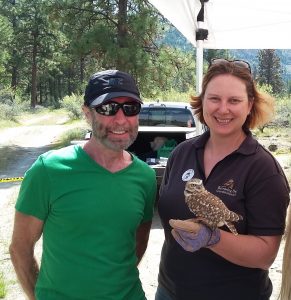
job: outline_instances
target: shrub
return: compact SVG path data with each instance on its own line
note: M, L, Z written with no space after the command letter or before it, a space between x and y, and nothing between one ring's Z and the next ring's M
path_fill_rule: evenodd
M281 98L276 101L276 117L274 122L275 122L277 126L284 127L290 127L291 121L291 102L289 97L287 96Z
M0 92L0 118L6 120L12 120L14 121L17 114L14 104L13 100L13 96L12 92L7 89L1 89Z
M6 88L7 89L0 89L0 119L4 120L8 120L12 121L17 122L16 117L22 113L30 108L30 104L29 101L21 101L19 96L10 89Z
M158 93L157 92L155 97L147 98L142 97L145 102L150 101L154 101L158 100L167 102L168 101L181 102L185 102L189 103L191 94L192 95L195 95L195 91L192 89L186 92L178 92L172 89L167 91L162 91Z
M81 119L82 115L82 110L81 108L83 104L83 95L73 94L72 95L64 97L61 102L61 106L67 110L71 119Z
M0 119L15 121L16 121L16 117L19 113L19 109L17 105L12 105L0 103Z
M64 147L70 145L72 140L84 140L87 130L87 129L88 128L80 126L82 127L75 128L68 131L63 134L59 139L58 147Z

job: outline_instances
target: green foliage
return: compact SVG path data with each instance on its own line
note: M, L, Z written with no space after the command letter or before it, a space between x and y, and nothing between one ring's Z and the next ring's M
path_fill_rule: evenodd
M181 51L190 52L195 52L195 48L194 47L176 28L166 21L164 22L162 29L165 33L163 36L161 40L161 44L165 44L171 47L177 48L183 50Z
M266 84L272 86L272 91L276 94L278 94L282 93L284 85L282 78L282 68L281 66L280 59L275 52L275 50L271 49L268 49L264 50L259 50L258 55L258 71L256 79L260 84Z
M11 89L4 89L0 90L0 119L5 120L10 120L16 122L17 120L16 121L17 114L18 116L21 111L24 111L25 107L24 103L19 103L18 101L18 97L13 93Z
M7 78L5 78L5 65L7 61L9 58L9 51L7 51L7 44L8 46L11 40L12 32L8 19L5 17L0 15L0 78L4 78L2 79L0 83L0 88L1 86L1 82L5 85L7 84Z
M74 120L81 119L82 115L83 115L81 107L82 107L84 100L83 101L83 96L78 94L72 94L72 95L64 97L61 103L61 106L67 110L69 114L69 117Z
M59 108L61 99L66 95L82 93L84 85L90 75L100 70L117 68L132 74L138 83L143 96L147 98L155 98L165 93L170 93L175 90L180 93L185 93L195 85L195 48L168 22L164 22L155 9L144 0L111 1L97 0L92 1L84 0L52 0L48 1L38 0L24 0L14 1L0 0L0 88L10 86L26 101L33 98L36 104ZM242 51L235 56L233 51L221 50L204 50L205 61L209 61L211 57L215 56L240 59ZM245 51L245 59L249 58L252 65L256 63L256 52ZM289 50L281 50L278 54L287 56ZM289 64L288 59L284 59L284 63Z
M174 91L175 90L179 93L184 93L195 86L194 73L195 75L195 62L192 53L186 53L178 49L174 49L167 46L161 46L155 57L155 60L148 64L147 68L148 72L144 73L143 80L147 79L147 82L139 82L140 88L144 97L149 98L157 98L161 94Z
M209 66L209 63L210 65L212 59L215 58L223 58L231 60L232 59L237 59L230 54L229 50L217 49L206 49L208 50L204 50L204 58Z
M78 55L86 55L86 53L91 52L98 56L100 59L100 56L105 55L106 57L106 52L111 49L114 45L114 33L109 27L104 24L95 24L97 25L91 28L77 39L72 41L71 46L72 50Z
M86 136L87 129L82 127L78 127L80 128L75 128L68 131L59 138L58 148L64 147L70 145L72 141L77 140L84 140L85 134Z
M0 89L0 103L5 104L11 105L12 104L14 100L14 96L13 92L10 89L6 88L2 88L4 89Z
M282 127L289 128L290 130L291 122L291 101L290 97L286 96L276 99L276 105L275 110L276 108L276 116L274 122L277 126Z
M144 98L145 102L152 101L158 101L156 100L165 101L184 102L185 102L189 103L190 99L190 96L195 94L195 90L193 88L191 89L190 89L186 92L179 92L173 89L165 91L159 91L156 95L155 97L149 98Z
M1 271L0 276L0 296L1 300L3 298L5 298L7 292L6 290L6 286L3 273Z
M273 96L275 100L275 115L273 120L264 126L260 127L259 130L263 133L266 127L273 127L290 128L291 122L291 101L290 97L286 95L284 96L275 96L277 95ZM258 88L260 92L266 93L272 95L272 87L269 85L262 84L264 85L258 85Z
M284 96L280 97L275 97L275 115L273 120L264 126L259 128L258 130L263 134L268 134L268 133L272 128L273 132L277 128L284 130L290 131L291 119L291 99L287 96ZM267 91L271 88L267 86L262 86L264 87L260 87L260 91ZM266 88L266 90L263 89Z
M273 94L273 90L271 85L265 84L257 84L257 87L260 92L266 93L271 95Z
M14 105L9 105L4 103L0 103L0 119L2 119L16 121L16 117L19 113L18 107Z

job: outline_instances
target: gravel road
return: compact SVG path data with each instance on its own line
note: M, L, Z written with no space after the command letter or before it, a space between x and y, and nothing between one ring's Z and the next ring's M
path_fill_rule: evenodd
M12 128L0 131L0 154L1 158L0 169L0 178L22 176L24 172L36 158L40 154L50 149L59 135L69 128L68 126L60 125L38 126L30 125L16 128ZM10 300L25 300L24 294L18 284L13 269L8 252L8 247L11 237L13 223L14 207L15 200L20 186L20 182L14 182L10 183L0 183L0 274L3 273L7 286L7 296L3 299ZM160 252L164 238L163 231L157 214L155 214L152 226L148 248L146 253L139 267L141 280L148 300L154 300L154 295L157 285L157 278ZM270 269L270 274L274 287L273 297L270 299L275 300L278 294L281 275L282 253L284 242L282 242L278 256ZM37 258L39 258L41 253L41 240L36 247ZM283 159L282 163L285 163Z

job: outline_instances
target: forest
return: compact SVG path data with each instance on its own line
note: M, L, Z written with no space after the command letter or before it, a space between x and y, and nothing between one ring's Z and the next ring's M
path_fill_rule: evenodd
M145 0L20 0L0 0L0 103L10 106L15 103L24 103L32 109L38 105L59 107L64 97L82 94L89 76L95 72L104 69L118 69L131 73L137 81L144 99L166 98L169 94L173 98L179 98L183 94L195 93L195 49ZM238 58L247 59L252 66L253 75L260 85L275 94L291 95L290 76L291 54L290 50L265 49L256 51L246 50L204 50L205 68L212 57Z

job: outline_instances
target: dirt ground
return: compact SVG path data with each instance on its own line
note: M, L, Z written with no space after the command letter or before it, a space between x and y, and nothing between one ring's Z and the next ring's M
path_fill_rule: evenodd
M0 155L1 159L0 168L0 178L13 177L22 176L25 171L31 164L35 160L38 155L48 150L56 140L60 134L70 127L62 125L37 126L30 123L18 128L12 128L0 131ZM16 279L10 259L8 251L8 247L11 237L13 223L14 207L15 200L20 186L20 182L0 183L0 274L3 273L7 286L7 296L3 299L10 300L25 300L24 295ZM157 213L155 213L152 226L148 248L146 253L139 267L140 276L148 300L154 300L154 296L157 285L157 280L160 252L163 243L164 237L163 231ZM282 257L284 242L282 242L278 255L270 270L270 276L274 286L274 290L272 300L276 299L279 291L281 276ZM290 159L283 156L280 159L282 165L287 164L286 171L290 172ZM41 240L36 247L37 258L39 258L41 253Z

